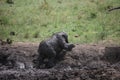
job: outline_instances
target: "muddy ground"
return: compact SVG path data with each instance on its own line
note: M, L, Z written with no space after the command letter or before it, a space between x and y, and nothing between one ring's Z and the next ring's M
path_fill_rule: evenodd
M42 69L38 69L34 68L34 64L33 61L35 57L35 55L37 55L38 44L37 43L33 44L29 43L16 43L18 44L8 45L0 45L0 80L120 80L120 47L111 45L111 46L100 45L80 44L76 44L75 48L71 51L66 54L63 60L59 61L54 67L48 69L46 68Z

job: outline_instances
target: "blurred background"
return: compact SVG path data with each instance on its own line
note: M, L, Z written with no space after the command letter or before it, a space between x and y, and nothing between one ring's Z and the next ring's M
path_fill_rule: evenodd
M39 42L49 37L54 33L63 31L68 33L69 37L69 40L74 43L97 43L103 41L107 42L111 41L120 44L120 9L112 10L113 9L117 7L120 7L120 0L0 0L0 40L5 40L9 39L15 42Z

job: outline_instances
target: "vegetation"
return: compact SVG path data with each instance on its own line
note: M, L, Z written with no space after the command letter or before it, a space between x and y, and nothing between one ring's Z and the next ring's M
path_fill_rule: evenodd
M120 0L12 0L14 1L13 5L6 2L6 0L0 0L0 39L4 39L9 38L13 39L15 41L24 41L35 42L39 42L44 39L49 37L51 35L56 32L64 31L68 33L70 41L71 41L75 43L86 43L97 42L105 40L107 41L110 40L120 43L120 10L116 10L109 12L108 10L111 8L120 6ZM10 35L10 32L15 32L15 35Z

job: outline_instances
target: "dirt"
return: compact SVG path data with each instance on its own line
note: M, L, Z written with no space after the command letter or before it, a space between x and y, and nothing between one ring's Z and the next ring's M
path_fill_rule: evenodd
M111 45L112 46L98 45L100 44L95 45L89 44L76 44L75 49L74 47L72 51L66 53L64 59L56 63L57 64L53 67L48 69L46 68L42 69L38 69L34 67L34 65L33 60L35 59L35 55L37 55L38 43L15 43L17 44L7 45L0 45L0 80L120 80L120 47Z

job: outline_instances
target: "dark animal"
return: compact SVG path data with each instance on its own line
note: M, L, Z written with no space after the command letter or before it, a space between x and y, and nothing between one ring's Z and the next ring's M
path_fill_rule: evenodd
M57 61L55 59L56 57L60 57L61 53L63 55L65 54L62 52L67 51L71 51L74 46L75 48L75 45L70 43L68 43L68 35L64 32L60 32L53 34L53 35L50 39L42 41L39 46L38 51L39 55L38 60L39 58L39 65L44 62L45 62L45 59L48 59L48 61L46 65L46 67L50 68L51 67L54 65L54 61Z

